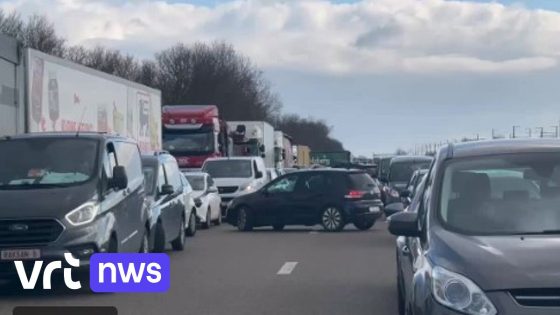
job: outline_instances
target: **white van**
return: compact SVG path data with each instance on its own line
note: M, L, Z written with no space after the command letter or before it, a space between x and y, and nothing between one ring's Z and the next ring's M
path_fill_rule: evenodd
M225 215L225 211L229 202L237 197L254 191L259 189L268 182L268 178L264 161L261 157L223 157L219 158L210 158L206 160L201 170L211 175L215 182L222 200L221 204L222 214Z

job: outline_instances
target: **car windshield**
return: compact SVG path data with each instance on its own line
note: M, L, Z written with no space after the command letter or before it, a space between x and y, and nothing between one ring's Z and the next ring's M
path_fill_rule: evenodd
M408 183L411 178L414 172L419 169L427 169L430 165L430 161L410 161L406 162L395 162L391 163L390 168L389 178L390 182L401 182Z
M98 151L98 141L93 139L67 138L45 138L18 139L0 142L0 189L11 189L42 188L64 186L69 186L87 181L94 176L96 168L96 159Z
M143 169L144 176L145 180L146 190L148 196L152 196L155 195L156 170L156 166L144 166Z
M214 178L247 178L252 177L252 169L250 160L238 160L233 159L229 160L222 160L208 161L204 164L203 171L209 174Z
M167 131L163 134L163 149L173 154L193 155L202 154L206 154L214 152L214 135L212 131L196 132L179 131L175 132Z
M538 234L552 232L558 233L560 229L560 154L554 153L535 153L498 156L451 162L445 169L441 191L440 216L449 227L467 234L482 235Z
M186 174L185 176L192 187L194 191L201 191L205 190L205 181L204 176L196 175L190 175Z

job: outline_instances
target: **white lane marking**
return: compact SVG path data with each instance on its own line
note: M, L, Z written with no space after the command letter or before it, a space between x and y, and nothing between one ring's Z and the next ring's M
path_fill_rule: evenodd
M124 239L122 240L121 244L123 244L130 240L133 237L138 233L138 230L135 230L134 232Z
M298 263L299 262L286 262L280 269L277 273L277 275L290 275L293 271Z

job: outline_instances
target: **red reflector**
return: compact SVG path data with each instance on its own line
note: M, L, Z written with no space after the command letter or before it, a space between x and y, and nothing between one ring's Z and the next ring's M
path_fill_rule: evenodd
M348 194L344 197L350 199L355 199L362 198L365 194L365 192L357 190L352 190L348 192Z

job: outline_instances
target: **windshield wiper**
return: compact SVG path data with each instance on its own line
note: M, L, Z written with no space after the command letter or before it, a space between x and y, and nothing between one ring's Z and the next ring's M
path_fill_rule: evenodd
M560 235L560 229L552 229L550 230L535 231L523 232L513 233L513 235Z

